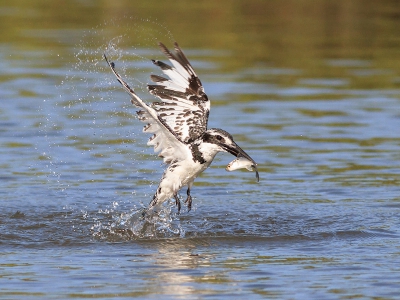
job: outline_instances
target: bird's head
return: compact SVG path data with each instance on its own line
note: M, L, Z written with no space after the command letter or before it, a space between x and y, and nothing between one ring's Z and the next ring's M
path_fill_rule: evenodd
M218 152L226 152L230 153L236 157L243 157L247 159L252 162L256 167L257 163L242 149L235 143L232 136L227 132L221 129L212 128L206 131L203 135L203 142L211 144L214 149Z

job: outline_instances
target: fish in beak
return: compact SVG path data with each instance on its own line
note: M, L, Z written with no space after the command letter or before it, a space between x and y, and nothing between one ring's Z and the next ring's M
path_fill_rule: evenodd
M232 144L234 145L228 145L224 146L224 149L228 152L237 157L237 158L227 165L226 170L228 171L232 171L237 169L244 168L248 169L250 171L255 171L256 173L257 182L259 182L259 175L257 167L257 163L242 149L235 143Z

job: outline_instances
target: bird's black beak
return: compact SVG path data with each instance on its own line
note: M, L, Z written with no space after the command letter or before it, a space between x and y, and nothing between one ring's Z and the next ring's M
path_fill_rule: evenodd
M242 149L235 143L232 144L234 145L223 145L222 147L228 152L237 157L242 157L252 162L251 168L252 167L253 167L256 173L257 182L259 182L259 175L257 167L257 163Z

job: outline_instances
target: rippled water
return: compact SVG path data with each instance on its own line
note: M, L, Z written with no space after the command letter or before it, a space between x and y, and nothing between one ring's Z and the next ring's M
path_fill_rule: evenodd
M159 39L171 46L174 31L183 28L140 20L126 32L130 18L104 22L89 19L90 24L79 23L79 28L42 28L28 25L15 31L15 40L2 38L0 45L0 99L0 299L99 298L103 299L159 297L170 299L272 298L281 299L344 299L355 298L394 299L398 297L400 282L400 220L400 92L398 66L400 55L393 45L399 36L385 27L394 22L383 1L378 9L382 33L375 43L337 47L334 34L322 45L319 34L310 34L309 44L317 45L315 52L301 48L304 38L296 39L297 22L289 23L283 41L279 18L268 21L242 10L235 22L247 27L237 35L253 50L244 54L240 45L231 49L231 30L215 27L220 43L204 33L205 47L190 42L191 20L181 20L189 26L180 43L201 78L212 104L209 126L222 128L233 134L236 142L259 163L260 183L256 182L254 173L245 171L225 172L225 166L234 158L227 154L218 155L212 166L196 181L192 191L194 208L178 216L173 202L166 204L159 213L144 221L139 213L151 199L163 170L161 162L146 145L147 138L126 93L121 89L102 58L103 51L107 51L123 75L147 102L155 100L145 91L149 74L158 72L148 59L162 58L155 44ZM33 6L29 13L49 19L47 12ZM272 33L252 38L264 25ZM18 19L19 11L10 9L2 14ZM349 33L353 40L362 37L362 31ZM94 9L97 16L103 7L99 4ZM302 50L290 52L292 43ZM343 22L326 28L340 29ZM370 15L366 13L360 24L367 22ZM87 6L80 4L75 9L87 10ZM276 11L287 12L281 3ZM320 17L312 15L311 25Z

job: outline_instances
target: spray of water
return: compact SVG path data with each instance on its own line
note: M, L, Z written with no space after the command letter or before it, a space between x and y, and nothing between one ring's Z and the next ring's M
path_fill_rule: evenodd
M92 216L93 220L92 233L95 238L109 240L127 240L141 238L154 238L176 236L184 236L184 232L176 215L168 204L157 211L142 217L143 206L136 208L137 203L147 203L151 198L141 196L146 195L154 189L153 182L149 183L145 176L152 175L152 170L143 175L143 168L148 168L143 158L147 155L150 161L155 159L151 154L152 150L145 146L147 137L138 134L136 142L136 132L140 132L140 127L130 123L136 117L129 101L124 102L118 85L103 58L104 53L117 64L119 71L131 81L138 92L145 92L148 73L146 69L153 67L149 59L159 55L155 46L158 41L174 40L170 31L162 25L152 20L128 17L115 20L110 20L84 33L73 51L73 61L64 78L58 86L59 98L47 108L47 131L54 133L46 136L49 145L43 155L48 159L47 169L50 175L49 181L53 181L58 190L67 198L74 199L84 205L83 216L86 220ZM125 190L132 188L131 196L132 208L122 210L114 205L121 197L108 191L117 189L112 186L114 180L114 185L126 185ZM100 208L97 214L87 212L94 208L83 202L101 198L102 202L95 204L99 207L107 206L107 202L112 204L107 208ZM115 181L117 176L125 176L126 180ZM107 190L100 182L108 182L110 186ZM124 192L123 197L129 197L129 193ZM158 180L157 176L151 176L152 180ZM140 193L133 187L134 182ZM59 137L54 140L55 133ZM100 163L105 164L101 169Z
M175 237L185 237L185 231L182 227L179 217L172 209L171 205L161 207L156 210L147 212L144 207L132 209L128 211L119 211L115 208L111 210L100 211L96 218L96 220L91 228L93 236L97 239L111 241L142 239L164 238Z

